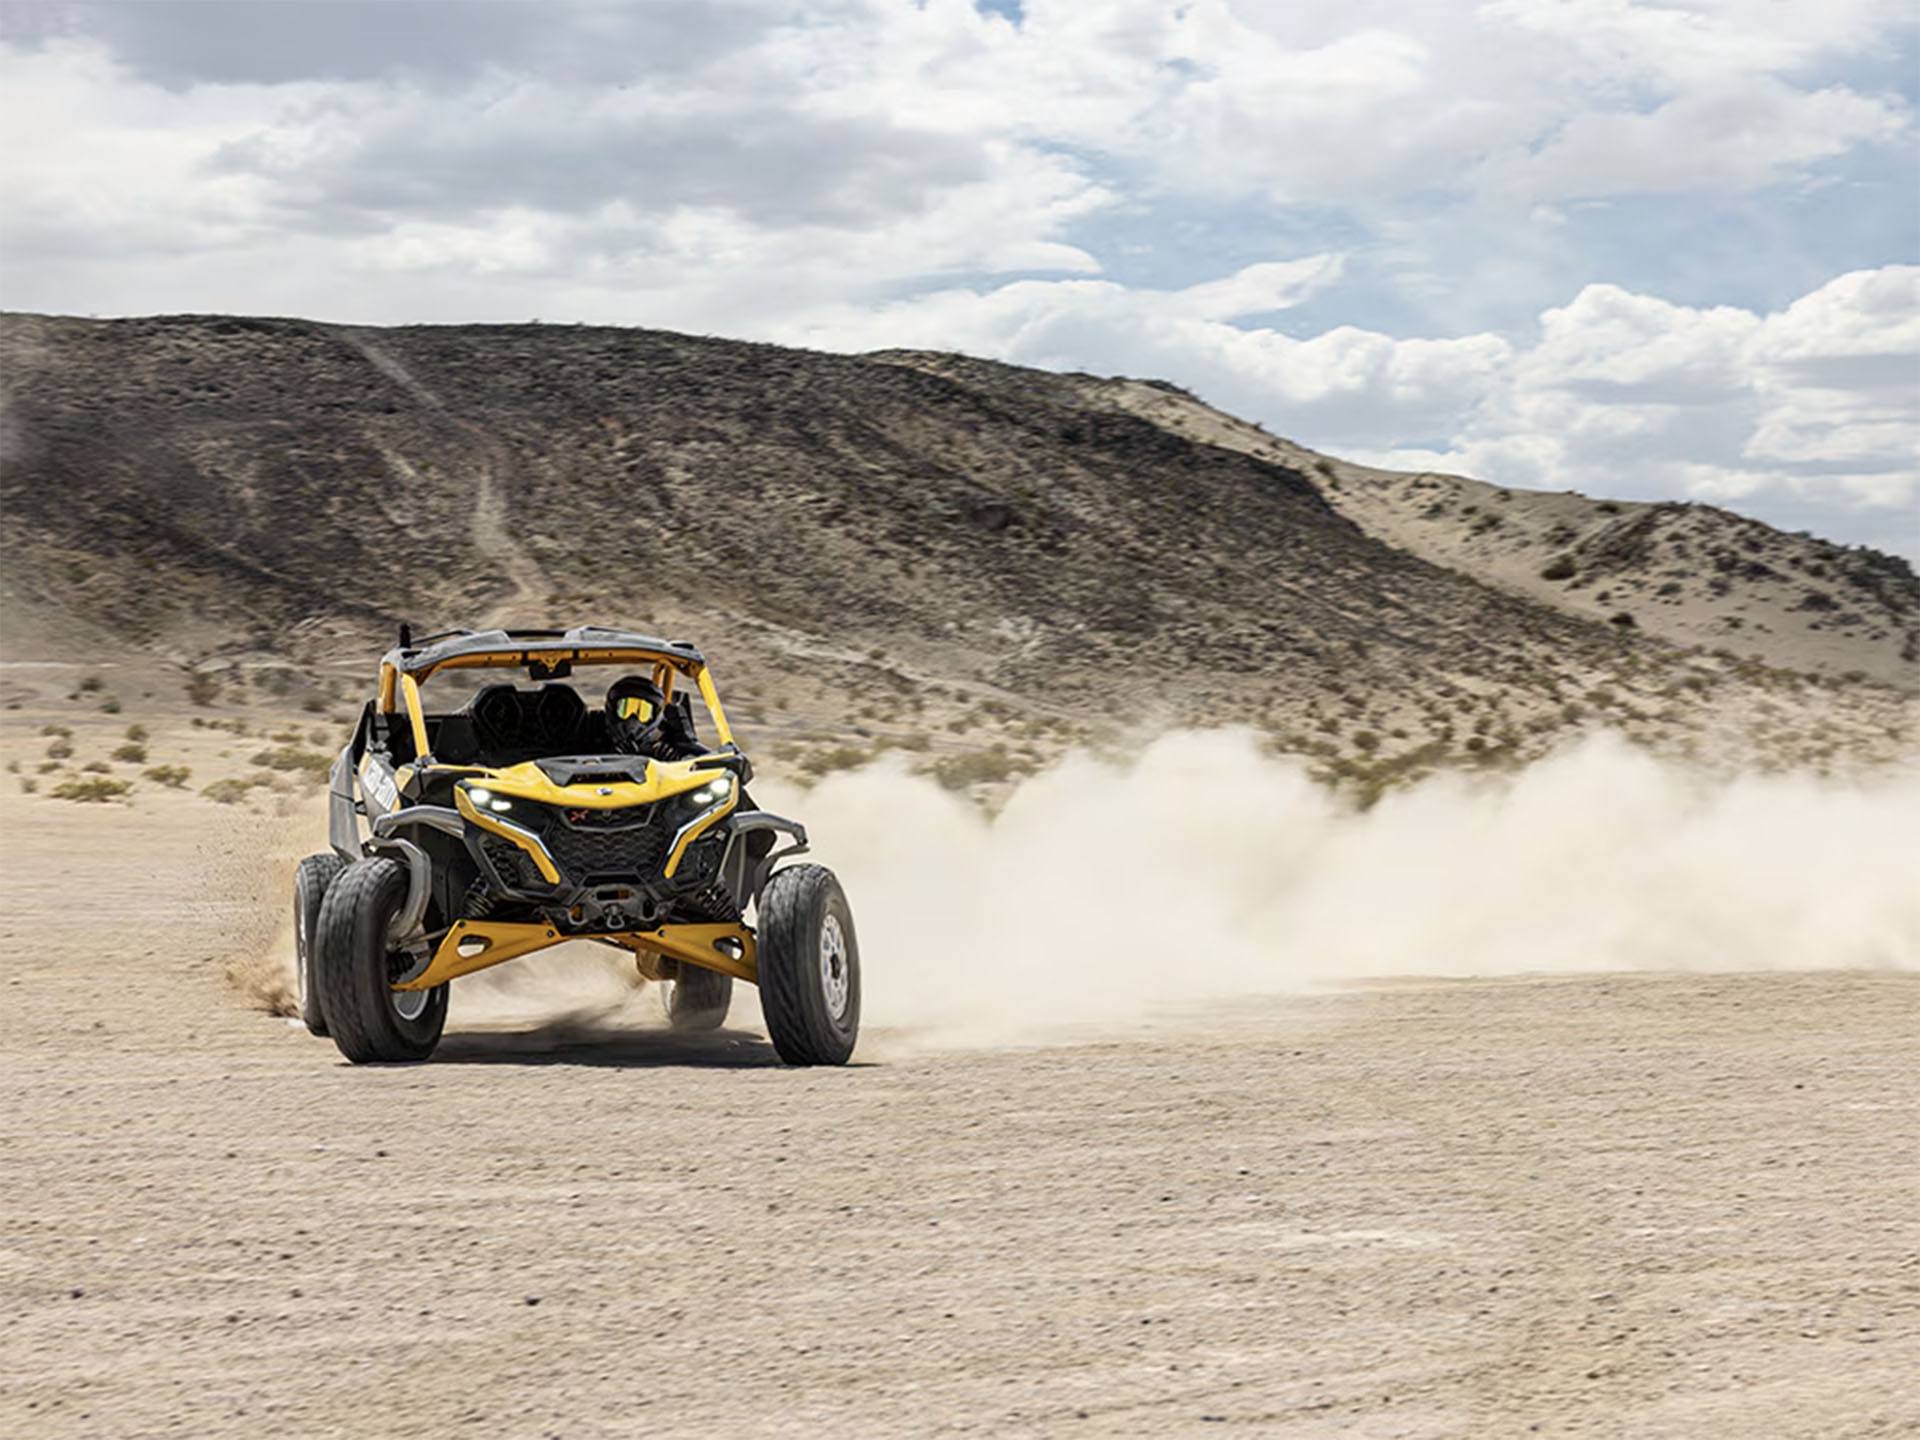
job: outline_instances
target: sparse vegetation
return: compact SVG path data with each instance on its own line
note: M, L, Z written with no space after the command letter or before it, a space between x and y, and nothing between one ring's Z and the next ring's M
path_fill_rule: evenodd
M83 803L103 803L124 797L132 788L132 782L107 776L90 775L66 780L56 785L49 793L54 798Z
M74 748L70 740L63 734L54 738L49 744L45 752L48 758L56 761L68 759L74 754Z
M112 753L112 758L119 763L143 764L148 758L147 747L141 743L130 741L116 748Z
M184 787L191 775L190 767L182 765L169 764L152 767L143 772L145 778L157 784L176 789Z
M929 771L940 784L951 790L965 789L974 785L1005 782L1024 772L1026 768L1002 746L996 745L988 749L972 751L941 757L929 767Z
M245 801L256 787L255 781L246 779L226 778L212 782L201 790L201 794L206 798L220 804L236 804Z
M863 747L848 745L841 745L829 748L810 751L800 759L796 767L802 775L813 781L833 772L857 768L872 759L874 752Z
M333 762L333 757L319 752L284 745L279 747L260 751L251 757L251 764L282 772L296 772L323 778L327 775Z

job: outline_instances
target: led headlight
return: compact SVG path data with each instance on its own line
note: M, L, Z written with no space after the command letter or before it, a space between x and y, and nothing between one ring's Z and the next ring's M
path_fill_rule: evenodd
M724 777L712 781L692 791L691 796L694 802L701 807L709 807L725 802L732 795L732 781L730 777Z
M467 789L468 798L476 810L486 809L498 813L512 810L512 804L508 799L494 796L492 792L484 787L470 785Z

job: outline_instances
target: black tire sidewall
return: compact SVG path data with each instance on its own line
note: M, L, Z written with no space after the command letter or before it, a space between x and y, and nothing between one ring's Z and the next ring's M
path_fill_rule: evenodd
M329 889L321 909L315 972L320 984L322 1006L332 1037L345 1057L357 1063L425 1060L437 1044L447 1017L448 986L442 985L429 992L423 1013L409 1021L395 1011L386 968L388 927L406 901L407 873L396 861L375 857L350 864Z
M857 937L848 900L832 872L818 865L797 865L774 873L760 899L758 965L763 1014L776 1049L790 1065L845 1064L857 1041L861 1002L861 979ZM820 974L821 932L828 915L837 919L846 953L849 987L845 1010L836 1017L828 1005Z
M728 975L681 961L676 976L670 983L667 999L667 1012L672 1029L686 1031L700 1031L716 1029L725 1022L732 1000L733 978Z
M313 969L313 956L321 906L333 880L346 868L347 861L335 852L304 857L297 868L294 885L296 1000L300 1018L312 1035L325 1037L328 1033Z

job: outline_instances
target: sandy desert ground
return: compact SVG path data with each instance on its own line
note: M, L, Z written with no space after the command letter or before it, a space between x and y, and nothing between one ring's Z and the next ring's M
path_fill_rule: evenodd
M1075 1046L920 1053L880 1031L848 1070L804 1073L776 1065L748 991L728 1032L696 1042L582 1011L462 1007L437 1062L420 1068L349 1069L329 1045L243 1004L223 969L270 944L299 820L144 785L130 807L58 803L9 789L0 801L6 882L0 1052L8 1101L0 1127L0 1433L21 1436L872 1435L1887 1436L1920 1432L1920 976L1857 972L1394 982L1281 999ZM12 717L9 755L45 744Z

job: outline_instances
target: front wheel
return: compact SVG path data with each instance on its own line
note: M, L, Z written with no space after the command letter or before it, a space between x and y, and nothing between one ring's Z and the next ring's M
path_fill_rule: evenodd
M835 875L822 866L806 864L777 871L768 882L759 902L758 980L764 1018L776 1050L787 1063L796 1065L845 1064L857 1039L861 995L857 944L850 908Z
M372 858L350 864L327 890L318 920L315 975L328 1029L344 1057L356 1063L426 1060L439 1042L448 1011L448 986L422 991L394 990L391 983L412 963L406 955L390 949L389 931L407 900L407 870L390 859Z
M308 856L300 862L295 875L294 899L296 994L300 1017L309 1032L317 1037L328 1033L313 974L315 943L321 905L332 882L346 867L347 861L336 852Z

